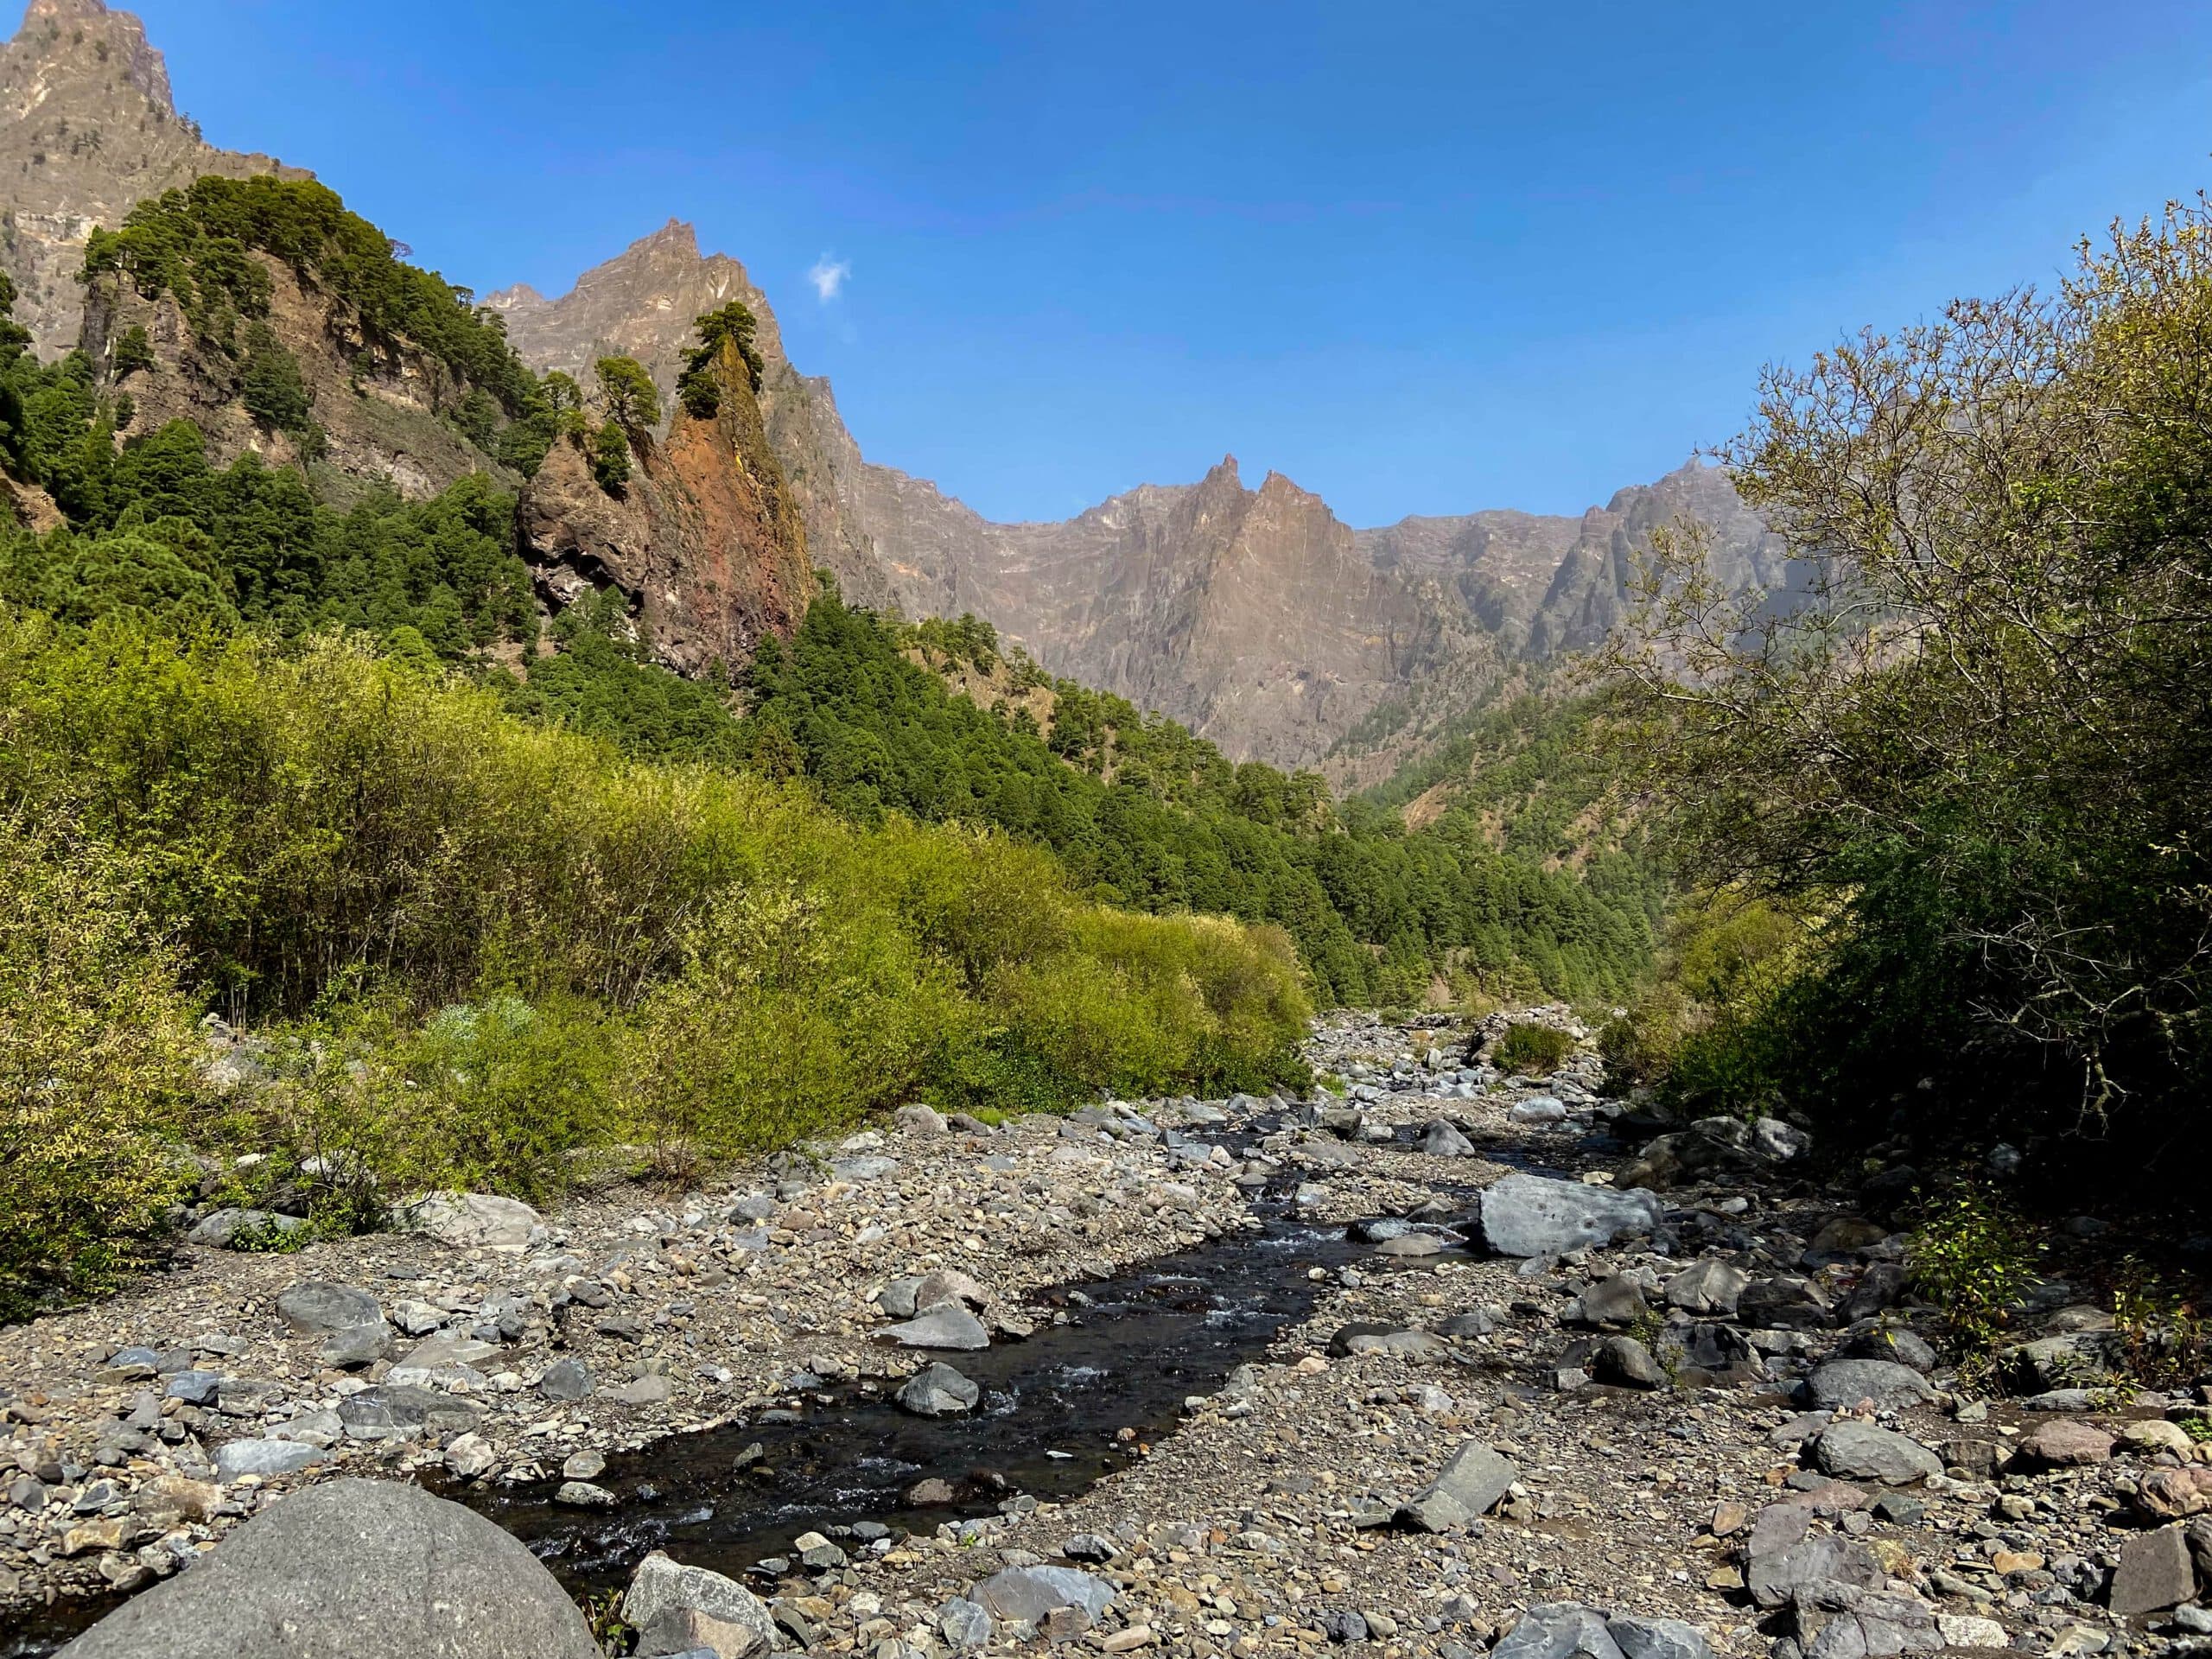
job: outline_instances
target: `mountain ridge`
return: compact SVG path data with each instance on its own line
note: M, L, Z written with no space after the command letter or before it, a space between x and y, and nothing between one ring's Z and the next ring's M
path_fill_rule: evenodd
M1190 483L1137 485L1063 521L994 523L931 481L868 459L845 423L829 380L802 373L788 357L769 298L736 257L702 251L695 227L673 216L552 297L518 283L482 300L523 361L539 372L561 368L588 385L598 356L636 357L660 386L668 435L694 319L736 299L756 316L761 427L798 525L769 538L781 550L798 537L852 602L916 617L980 614L1053 673L1080 680L1192 727L1232 756L1291 766L1325 764L1338 783L1364 782L1497 688L1516 662L1539 662L1595 644L1625 613L1637 543L1669 518L1694 511L1720 525L1714 543L1726 581L1772 585L1782 569L1777 546L1719 474L1694 463L1573 518L1496 509L1353 529L1321 497L1274 470L1249 489L1233 457ZM0 257L25 293L19 310L47 356L73 345L84 306L73 276L90 230L118 222L136 200L205 172L307 176L270 158L213 149L176 113L165 67L136 18L95 0L34 0L0 63L0 171L12 210ZM731 638L726 618L667 619L670 637ZM715 586L710 569L696 582L658 557L624 560L704 594ZM422 467L433 486L461 456ZM685 553L714 563L721 552L702 545Z

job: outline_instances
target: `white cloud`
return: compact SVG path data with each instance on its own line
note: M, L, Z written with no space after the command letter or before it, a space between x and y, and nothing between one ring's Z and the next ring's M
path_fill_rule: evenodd
M808 277L817 292L819 302L826 305L836 299L851 271L850 262L835 258L826 251L809 270Z

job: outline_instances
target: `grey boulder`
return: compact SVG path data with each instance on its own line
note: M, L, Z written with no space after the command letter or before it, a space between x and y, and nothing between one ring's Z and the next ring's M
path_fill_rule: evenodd
M974 1592L974 1599L997 1618L1039 1626L1051 1613L1063 1607L1078 1607L1095 1619L1112 1604L1116 1592L1107 1581L1078 1569L1048 1566L1007 1567L982 1582Z
M537 1211L521 1201L491 1194L469 1192L435 1192L418 1196L402 1205L396 1217L403 1230L420 1232L454 1248L518 1250L528 1247L543 1231L543 1219Z
M277 1295L276 1312L290 1329L296 1334L326 1334L363 1325L381 1325L385 1317L375 1296L363 1288L308 1280L294 1285Z
M308 1228L310 1224L303 1218L260 1210L232 1207L218 1210L201 1219L188 1234L188 1242L215 1248L233 1249L242 1236L251 1236L271 1233L289 1234Z
M1399 1517L1424 1531L1440 1532L1463 1528L1496 1505L1518 1478L1518 1466L1485 1443L1471 1440L1462 1446L1427 1490L1402 1509Z
M1419 1148L1427 1155L1445 1157L1463 1157L1473 1155L1474 1147L1466 1136L1447 1120L1437 1118L1426 1126Z
M1664 1218L1662 1203L1647 1191L1624 1192L1577 1182L1553 1179L1515 1172L1482 1191L1470 1232L1492 1255L1522 1257L1560 1254L1572 1249L1608 1244L1619 1238L1650 1233Z
M348 1478L330 1482L288 1497L232 1533L193 1570L155 1586L118 1608L61 1650L68 1659L314 1659L385 1652L416 1659L600 1659L600 1649L568 1594L523 1543L468 1510L400 1483Z
M781 1646L769 1609L748 1590L731 1579L707 1569L677 1564L664 1552L653 1551L639 1564L622 1601L622 1620L641 1634L638 1652L644 1655L679 1653L685 1649L668 1645L668 1638L682 1631L682 1640L702 1636L701 1622L751 1631L763 1651Z
M1621 1649L1610 1633L1604 1615L1579 1603L1532 1605L1492 1650L1493 1659L1624 1659Z
M1708 1638L1699 1627L1677 1619L1635 1616L1613 1617L1606 1621L1606 1630L1626 1659L1714 1659Z
M914 1319L885 1327L879 1334L884 1338L906 1347L957 1351L976 1351L988 1347L988 1332L978 1319L962 1303L947 1300L923 1309Z
M324 1460L323 1452L303 1442L268 1439L248 1439L230 1441L218 1447L213 1453L213 1464L218 1480L226 1484L249 1476L268 1478L296 1472Z
M1810 1405L1818 1409L1847 1409L1868 1400L1878 1408L1896 1408L1931 1402L1936 1397L1935 1389L1916 1370L1894 1361L1873 1358L1842 1358L1824 1363L1813 1371L1805 1387Z
M1932 1451L1904 1435L1854 1420L1838 1421L1821 1432L1814 1444L1815 1460L1821 1471L1839 1478L1873 1480L1890 1485L1906 1485L1944 1472L1943 1460Z
M971 1411L980 1402L981 1386L956 1370L941 1363L932 1363L907 1380L897 1393L896 1401L902 1408L918 1416L934 1418Z
M1873 1590L1885 1582L1885 1575L1878 1560L1866 1547L1834 1535L1822 1535L1770 1554L1751 1555L1745 1572L1746 1585L1757 1605L1770 1610L1788 1604L1802 1587L1832 1585Z
M1735 1315L1740 1297L1751 1279L1742 1269L1717 1257L1703 1259L1669 1279L1662 1290L1667 1305L1697 1314Z

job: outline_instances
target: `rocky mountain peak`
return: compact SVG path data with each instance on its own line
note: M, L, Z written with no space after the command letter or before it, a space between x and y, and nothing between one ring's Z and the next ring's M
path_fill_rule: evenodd
M31 0L17 34L0 51L0 197L8 209L0 228L0 261L18 286L16 313L42 356L56 356L75 345L83 307L78 276L89 230L118 223L136 202L209 173L237 176L274 171L305 177L264 156L233 154L206 144L196 124L176 113L165 62L133 14L109 10L100 0Z
M695 319L735 299L744 302L760 322L755 344L771 364L782 358L781 340L772 309L741 262L724 254L702 257L694 226L672 217L661 227L633 242L620 254L581 275L568 293L549 300L528 284L517 284L490 294L484 303L504 315L510 340L522 356L542 372L559 369L587 382L598 357L607 355L633 356L652 373L669 406L682 364L694 342Z

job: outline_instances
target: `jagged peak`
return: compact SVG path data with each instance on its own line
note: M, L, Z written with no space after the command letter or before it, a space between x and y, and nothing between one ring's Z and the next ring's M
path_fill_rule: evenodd
M114 15L103 0L29 0L18 35L28 30L36 22L105 19Z
M661 227L632 243L627 251L639 253L670 251L690 258L700 257L696 226L672 215Z
M1272 500L1287 499L1294 504L1327 506L1322 497L1304 488L1279 471L1270 469L1266 474L1258 493L1262 499Z
M1243 487L1238 460L1233 454L1224 455L1222 461L1206 473L1201 481L1202 485L1223 483L1239 489Z

